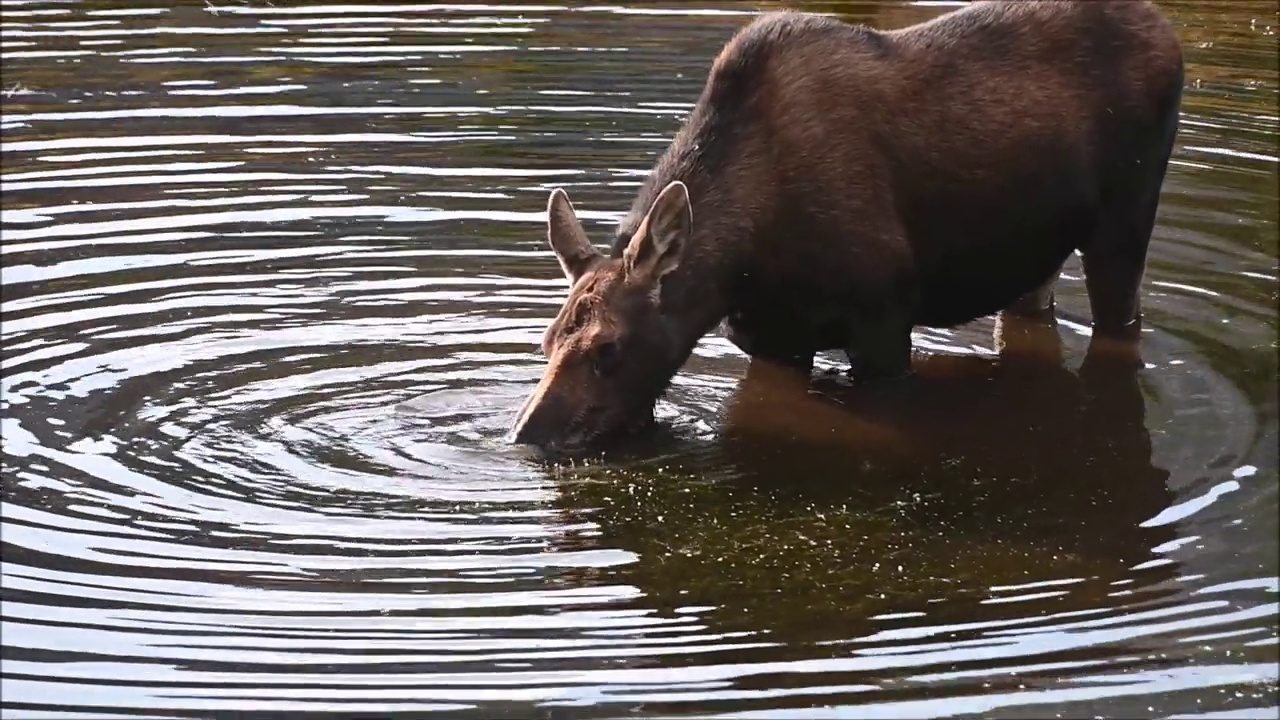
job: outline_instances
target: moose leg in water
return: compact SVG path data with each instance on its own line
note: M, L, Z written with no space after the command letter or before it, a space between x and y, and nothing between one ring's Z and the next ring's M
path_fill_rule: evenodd
M912 324L910 316L895 307L887 307L874 314L857 314L849 322L849 336L844 350L850 363L850 374L862 380L870 380L899 378L909 373L911 369L912 344L911 335Z
M1060 267L1048 281L1039 286L1034 290L1024 295L1002 312L1009 315L1022 318L1033 318L1052 319L1055 306L1055 297L1054 288L1060 273Z
M1178 128L1182 73L1179 69L1175 90L1153 109L1153 117L1159 118L1158 131L1151 137L1132 129L1117 139L1112 168L1114 188L1110 196L1105 199L1095 233L1082 248L1083 267L1095 333L1111 338L1136 338L1141 326L1140 288L1149 244L1155 224L1162 186Z
M848 343L850 328L843 308L835 309L780 296L774 293L743 293L748 299L731 312L722 324L726 338L748 356L768 361L805 372L812 371L815 355L819 351L845 347Z
M778 306L767 309L739 310L731 312L722 324L725 337L741 351L751 357L769 361L806 372L812 369L819 344L799 313L788 311L785 307Z

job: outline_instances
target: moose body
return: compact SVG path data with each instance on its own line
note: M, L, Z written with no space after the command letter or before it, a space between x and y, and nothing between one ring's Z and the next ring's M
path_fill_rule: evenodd
M548 202L548 238L573 289L543 339L550 366L516 421L516 440L547 446L577 446L617 434L650 417L652 406L702 336L724 321L729 339L747 354L808 369L816 352L842 348L868 377L895 375L909 370L913 326L956 326L996 312L1039 313L1052 309L1052 286L1064 261L1076 250L1081 254L1095 333L1135 339L1141 316L1139 291L1162 184L1177 130L1183 78L1182 50L1170 23L1146 0L1020 0L976 3L924 23L884 33L825 17L788 12L766 14L737 33L716 58L698 103L641 188L608 257L590 244L564 191L556 189Z

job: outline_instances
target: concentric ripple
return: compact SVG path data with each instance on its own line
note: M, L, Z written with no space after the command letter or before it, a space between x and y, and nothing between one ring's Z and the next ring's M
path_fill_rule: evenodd
M506 439L512 416L543 368L537 341L566 290L542 237L546 192L563 185L601 243L697 93L713 53L750 12L733 1L641 5L173 3L171 8L126 8L95 0L0 1L3 73L0 352L4 497L0 694L4 717L199 717L292 711L468 717L916 717L1064 715L1249 717L1276 713L1277 609L1277 155L1275 15L1266 3L1167 2L1190 60L1184 122L1148 270L1143 371L1119 371L1088 339L1085 291L1073 263L1060 281L1058 328L1003 326L1004 355L992 352L993 321L919 334L918 377L903 386L869 392L826 372L806 386L746 361L723 337L706 338L659 406L660 431L632 451L573 466L551 466ZM883 27L938 14L938 3L811 3Z

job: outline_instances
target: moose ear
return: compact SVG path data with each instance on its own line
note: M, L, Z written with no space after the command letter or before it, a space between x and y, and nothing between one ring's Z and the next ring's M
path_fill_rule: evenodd
M548 241L558 260L566 277L573 284L601 257L601 253L589 240L577 216L566 192L561 188L557 188L551 192L547 207L548 221Z
M625 265L628 273L655 283L678 265L692 227L692 210L687 188L683 182L673 181L661 191L623 253Z

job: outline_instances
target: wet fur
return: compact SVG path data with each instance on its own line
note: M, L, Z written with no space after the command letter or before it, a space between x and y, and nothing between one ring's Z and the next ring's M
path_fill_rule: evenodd
M1121 334L1141 316L1137 295L1163 177L1177 128L1183 76L1181 48L1171 26L1148 2L982 2L919 25L885 33L830 18L786 12L766 15L738 33L716 59L696 108L646 182L618 233L612 254L619 257L658 190L677 178L689 186L696 228L680 273L686 282L669 290L671 304L707 302L694 284L722 295L729 337L747 353L806 365L816 350L841 349L871 356L892 373L908 360L911 326L952 327L1006 309L1027 313L1052 305L1051 285L1064 261L1077 249L1083 254L1095 328ZM690 334L708 319L694 312Z

